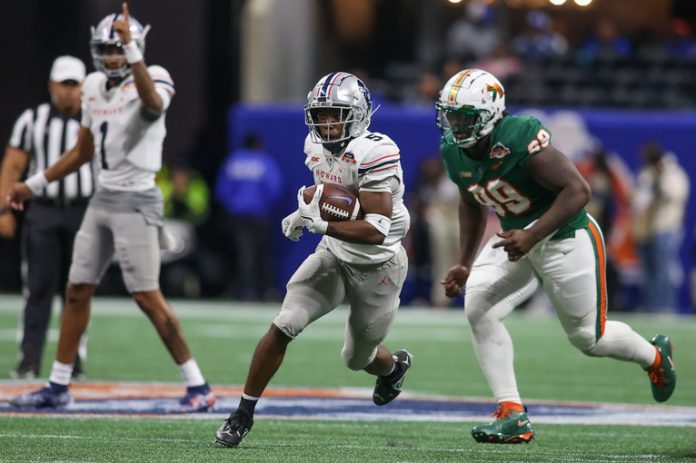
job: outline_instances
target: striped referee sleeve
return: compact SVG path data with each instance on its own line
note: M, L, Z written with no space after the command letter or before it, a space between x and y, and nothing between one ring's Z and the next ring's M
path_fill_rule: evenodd
M30 152L32 148L32 133L34 117L34 113L33 109L26 109L15 122L10 139L8 143L11 147L22 150L26 152Z
M29 176L45 170L57 162L63 154L75 146L80 128L79 115L72 117L60 113L48 103L43 103L35 108L24 111L15 124L9 143L9 146L25 151L30 155ZM90 164L86 163L75 172L71 173L59 180L49 183L37 197L56 199L55 205L66 204L75 199L86 199L91 195L94 189L94 182Z

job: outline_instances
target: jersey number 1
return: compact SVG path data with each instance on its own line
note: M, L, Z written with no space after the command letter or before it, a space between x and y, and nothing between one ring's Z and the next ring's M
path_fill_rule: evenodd
M101 138L100 148L101 158L101 164L102 168L107 170L109 169L107 161L106 162L105 142L108 130L108 125L107 121L103 121L100 126Z

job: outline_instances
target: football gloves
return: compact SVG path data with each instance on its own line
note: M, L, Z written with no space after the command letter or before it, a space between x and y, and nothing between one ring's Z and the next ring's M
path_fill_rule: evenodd
M285 217L282 221L282 229L284 236L293 241L299 241L299 239L303 233L304 220L299 214L297 210Z
M309 204L305 203L303 194L306 187L302 186L298 191L297 200L298 198L298 211L300 216L304 221L303 226L308 229L311 233L325 234L329 223L322 219L319 204L323 192L324 184L320 184L316 186L314 195Z

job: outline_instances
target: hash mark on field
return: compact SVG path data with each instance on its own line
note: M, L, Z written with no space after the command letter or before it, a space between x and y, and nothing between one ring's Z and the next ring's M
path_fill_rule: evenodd
M96 438L92 436L64 435L38 434L14 433L0 433L0 438L25 438L32 439L37 438L46 439L79 440L102 441L110 442L114 440L110 435L103 438ZM155 441L164 442L195 442L197 439L179 439L155 437L145 437L141 438L135 437L125 437L119 436L118 440L124 442L140 442L144 441L149 442Z

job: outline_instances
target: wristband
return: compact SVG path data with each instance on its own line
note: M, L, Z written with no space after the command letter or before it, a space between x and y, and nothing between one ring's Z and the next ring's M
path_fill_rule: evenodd
M132 40L128 43L122 45L126 58L126 59L129 64L133 64L143 60L143 55L139 48L134 40Z
M374 213L369 213L365 215L364 220L368 222L384 236L388 236L392 221L391 219L383 215Z
M47 180L43 171L37 173L26 179L25 184L34 195L39 195L43 189L47 186L49 182Z

